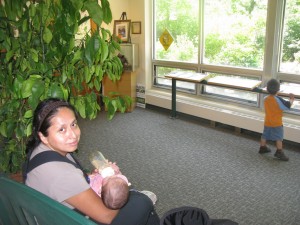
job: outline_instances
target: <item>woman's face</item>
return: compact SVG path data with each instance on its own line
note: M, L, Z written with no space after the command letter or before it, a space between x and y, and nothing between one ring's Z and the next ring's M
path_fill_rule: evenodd
M48 136L46 137L41 133L39 133L41 141L51 149L58 152L63 155L65 155L69 152L73 152L77 149L80 138L80 134L81 134L79 126L77 125L77 121L73 111L65 107L63 107L58 109L58 111L50 121L51 125L48 129Z

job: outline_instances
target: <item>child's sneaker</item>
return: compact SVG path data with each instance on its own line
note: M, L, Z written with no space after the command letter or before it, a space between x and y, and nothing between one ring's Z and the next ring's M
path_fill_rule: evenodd
M271 149L266 146L261 146L259 150L259 154L262 154L271 152Z
M277 150L274 155L275 157L283 161L289 161L289 157L286 156L282 150Z

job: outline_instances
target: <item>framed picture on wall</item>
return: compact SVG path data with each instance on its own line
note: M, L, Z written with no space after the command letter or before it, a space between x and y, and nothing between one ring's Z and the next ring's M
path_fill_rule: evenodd
M130 42L130 32L131 20L114 20L114 30L113 35L119 37L122 41L122 43L126 43Z
M132 25L132 34L141 34L141 22L139 21L135 21L131 23Z

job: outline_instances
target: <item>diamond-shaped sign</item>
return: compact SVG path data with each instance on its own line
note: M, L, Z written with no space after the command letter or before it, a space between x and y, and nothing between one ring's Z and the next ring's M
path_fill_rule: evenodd
M165 29L165 30L160 37L160 42L166 51L167 49L168 51L168 49L172 43L174 39L173 39L171 35L167 29Z

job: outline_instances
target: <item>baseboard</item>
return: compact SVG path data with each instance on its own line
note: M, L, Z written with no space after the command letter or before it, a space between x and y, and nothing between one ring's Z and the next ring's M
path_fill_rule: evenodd
M263 129L264 113L262 110L256 107L245 106L234 104L226 104L205 99L194 98L184 94L177 94L177 99L176 104L177 112L202 118L236 127L236 129L244 129L255 132L261 133ZM283 119L284 121L284 139L294 142L299 143L300 131L300 125L299 118L295 118L294 116L285 115ZM146 92L146 104L149 104L163 108L171 110L171 94L163 91L152 90Z

